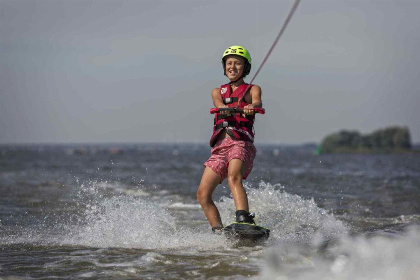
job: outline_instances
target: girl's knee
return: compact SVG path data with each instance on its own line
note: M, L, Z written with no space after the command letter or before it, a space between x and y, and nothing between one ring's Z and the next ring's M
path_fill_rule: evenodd
M228 181L229 185L236 185L241 184L242 180L242 175L240 174L234 173L232 174L228 174Z
M207 201L211 200L211 195L207 194L209 193L205 191L199 189L196 194L197 199L200 204L206 203Z

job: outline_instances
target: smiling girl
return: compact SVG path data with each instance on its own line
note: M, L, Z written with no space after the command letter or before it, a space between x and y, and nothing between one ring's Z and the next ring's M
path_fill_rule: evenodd
M197 193L197 198L214 233L220 231L223 227L219 212L212 199L212 195L216 187L226 178L235 203L236 211L236 222L254 224L254 216L249 213L247 194L243 186L242 179L246 179L252 169L256 151L254 144L254 130L253 126L255 118L254 108L262 108L261 89L258 85L249 85L244 82L244 78L248 75L251 69L251 57L248 51L240 46L231 46L223 53L222 60L224 71L230 82L212 91L213 104L217 108L240 108L245 110L243 114L223 112L215 114L213 134L210 140L210 146L212 147L211 156L204 164L205 168Z

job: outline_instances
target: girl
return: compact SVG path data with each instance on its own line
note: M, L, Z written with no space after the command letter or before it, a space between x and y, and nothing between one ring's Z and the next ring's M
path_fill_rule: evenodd
M246 179L252 169L256 151L253 144L254 138L253 126L255 117L253 108L262 108L261 89L258 85L249 85L244 82L244 78L251 71L251 57L248 51L240 46L231 46L223 53L222 60L224 71L230 82L212 91L213 104L217 108L235 107L245 109L243 114L236 113L232 114L225 112L216 113L214 121L213 134L210 140L210 146L212 147L211 156L204 164L205 168L197 193L197 198L214 233L221 231L223 227L219 212L212 199L213 190L226 178L235 203L236 211L236 222L254 224L254 215L249 214L249 209L247 195L242 183L242 179Z

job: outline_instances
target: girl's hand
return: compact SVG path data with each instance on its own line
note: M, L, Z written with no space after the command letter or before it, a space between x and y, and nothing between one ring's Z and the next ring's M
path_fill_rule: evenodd
M255 114L254 110L253 109L255 108L254 105L250 104L245 106L244 107L244 115L251 115Z
M221 114L227 116L231 116L231 112L227 111L220 111L222 112L218 112ZM224 104L217 107L220 109L221 108L226 108L230 107Z

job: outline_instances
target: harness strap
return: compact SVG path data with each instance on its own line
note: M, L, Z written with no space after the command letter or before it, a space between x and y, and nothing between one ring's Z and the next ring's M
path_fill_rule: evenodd
M227 105L228 104L230 104L238 101L238 97L228 97L230 98L225 98L223 99L223 103Z
M218 122L219 120L229 118L229 116L223 115L221 114L216 117L215 118L214 122L216 122L216 118ZM249 119L247 120L252 121L253 115L244 115L246 116L243 118ZM230 113L233 114L240 114L239 112L237 113Z
M240 135L235 131L230 130L226 130L226 132L231 138L236 139L240 139Z
M230 127L236 127L236 126L238 123L236 122L234 122L224 121L214 126L216 130L221 128ZM252 127L253 127L251 123L241 122L240 123L239 121L239 126L249 128L247 129L252 129Z

